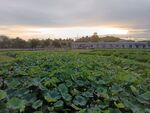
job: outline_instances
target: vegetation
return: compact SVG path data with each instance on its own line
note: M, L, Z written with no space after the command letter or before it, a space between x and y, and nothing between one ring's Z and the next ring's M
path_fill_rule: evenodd
M14 39L12 39L6 36L0 36L0 49L7 49L11 48L18 49L25 49L25 48L29 49L44 48L70 48L71 46L71 42L73 42L73 40L71 39L53 39L55 40L47 39L43 40L35 39L31 39L27 41L24 40L18 37Z
M100 41L105 42L111 42L124 41L133 41L131 40L124 40L117 37L111 36L99 37L97 33L94 33L91 37L87 36L86 37L82 37L76 40L78 42L100 42L98 41L102 42Z
M0 50L1 48L4 49L10 48L21 49L28 48L28 49L45 48L71 48L71 43L74 42L96 42L101 41L106 42L110 42L123 41L122 39L115 37L112 36L100 37L96 34L98 33L94 33L93 35L89 37L90 36L82 37L76 40L68 39L53 39L55 40L49 39L42 40L36 39L31 39L27 41L24 40L18 37L14 39L12 39L6 36L0 36ZM127 40L125 41L129 41L131 40Z
M52 52L44 51L22 52L16 51L12 52L8 51L4 52L0 52L0 55L11 57L13 60L5 62L0 62L0 113L16 113L20 112L25 113L150 113L150 85L149 83L150 79L149 75L150 75L150 50L106 50L92 50L84 51Z

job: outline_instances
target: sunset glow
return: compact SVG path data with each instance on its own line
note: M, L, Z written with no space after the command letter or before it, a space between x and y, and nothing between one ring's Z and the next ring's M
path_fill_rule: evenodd
M55 35L59 34L59 35L63 36L62 35L66 37L66 36L70 37L69 36L73 37L71 36L80 35L84 35L82 36L86 35L90 35L94 32L96 32L101 35L117 34L124 35L128 33L128 30L119 28L111 28L95 27L73 27L69 28L49 28L33 29L33 30L37 31L43 34L47 34L51 33Z
M56 28L51 28L29 27L28 26L24 27L17 26L13 26L8 29L0 30L1 34L8 34L10 36L15 38L16 37L20 37L25 39L29 39L34 37L35 38L41 38L39 37L46 38L50 38L48 37L57 38L73 38L77 37L86 36L88 35L89 36L93 34L95 32L97 32L99 36L100 35L124 35L128 34L128 30L126 29L119 28L107 27L67 27L63 28L65 27L60 28L62 27Z

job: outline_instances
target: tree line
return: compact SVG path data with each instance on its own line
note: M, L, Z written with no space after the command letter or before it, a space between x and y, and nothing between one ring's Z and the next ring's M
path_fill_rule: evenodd
M15 39L10 38L7 36L0 36L0 48L14 48L18 49L18 48L22 49L27 48L69 48L71 47L71 43L74 41L71 39L53 39L55 40L49 39L41 39L43 40L35 39L31 39L27 40L27 41L22 39L18 37L14 38Z
M123 40L124 39L121 39L117 37L111 36L99 37L99 36L96 32L91 36L82 37L76 40L76 42L115 42Z
M87 36L79 38L75 40L71 39L43 39L42 40L36 39L31 39L27 40L27 41L22 39L18 37L14 38L15 39L10 38L7 36L1 35L0 38L0 48L7 48L5 49L10 48L20 49L29 48L33 49L36 48L71 48L71 43L76 42L98 42L102 41L105 42L114 42L124 40L117 37L111 36L100 37L96 34L98 33L95 33L91 36Z

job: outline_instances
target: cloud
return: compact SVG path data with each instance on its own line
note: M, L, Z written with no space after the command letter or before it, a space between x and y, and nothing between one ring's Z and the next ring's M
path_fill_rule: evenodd
M150 16L148 13L150 9L150 1L148 0L95 0L37 0L6 0L2 0L0 6L0 24L16 24L31 25L52 26L79 25L83 24L83 25L87 24L87 25L91 24L92 26L92 23L102 25L100 24L113 23L120 23L137 25L139 22L139 25L144 24L145 26L149 22ZM86 23L86 22L90 22L91 23Z
M54 27L58 27L91 26L106 26L117 27L135 29L143 29L149 31L144 33L149 33L150 25L149 21L150 19L149 10L150 12L150 0L0 0L1 4L0 5L0 26L11 26L16 25L23 26Z

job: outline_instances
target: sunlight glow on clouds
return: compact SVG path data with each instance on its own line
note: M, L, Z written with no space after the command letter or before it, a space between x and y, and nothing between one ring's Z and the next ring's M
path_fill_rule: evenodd
M38 31L45 34L52 33L57 34L55 35L60 34L61 36L65 36L66 38L67 34L69 37L71 33L72 36L78 35L82 35L82 36L86 35L90 35L95 32L97 32L97 33L102 35L113 34L123 34L121 35L129 33L128 32L128 30L126 30L119 28L109 28L93 27L72 27L70 28L47 28L35 29L35 31Z
M43 38L49 38L47 37L56 38L71 38L84 36L91 35L95 32L96 32L100 35L124 35L128 34L128 30L119 28L105 27L70 27L54 28L40 28L32 27L34 28L30 27L20 27L18 26L11 28L3 30L4 31L0 30L2 34L3 31L3 34L8 34L9 36L16 37L18 36L25 39L34 38L39 38L41 36Z

